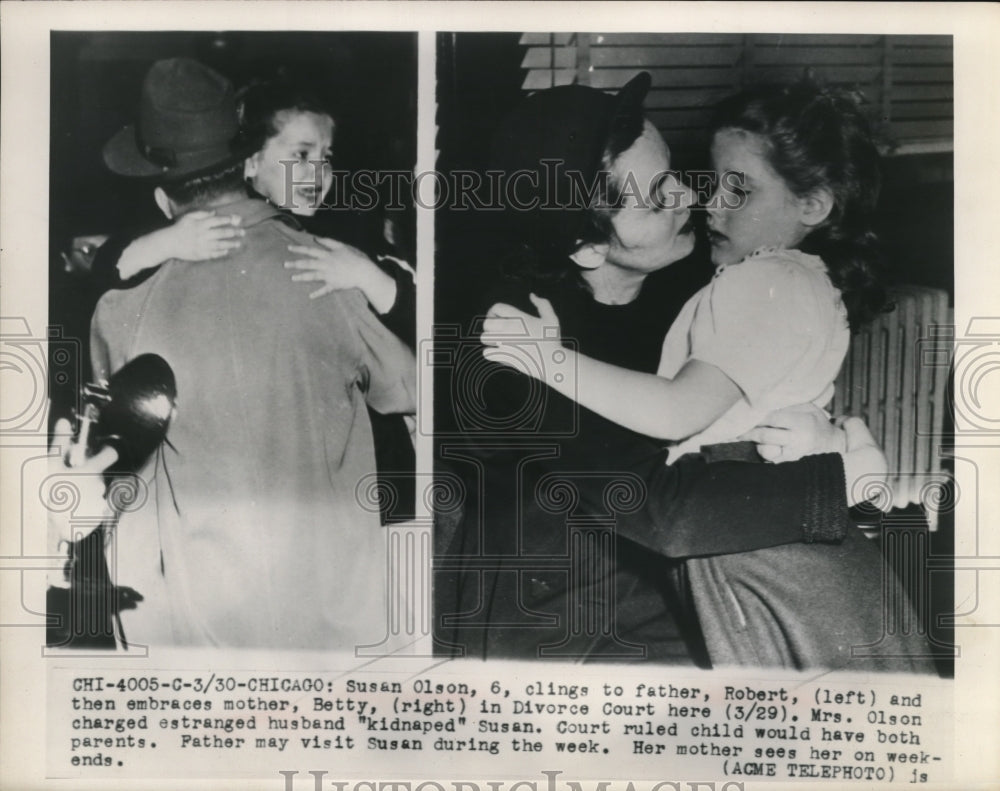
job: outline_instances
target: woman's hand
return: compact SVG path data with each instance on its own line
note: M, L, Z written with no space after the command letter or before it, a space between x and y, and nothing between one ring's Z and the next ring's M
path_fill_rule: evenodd
M297 245L289 245L289 252L306 257L284 262L285 268L303 270L292 276L292 281L323 281L324 285L311 293L310 298L315 299L336 290L356 288L362 291L370 305L378 314L384 314L392 308L396 298L396 282L362 251L350 245L332 239L316 238L322 248Z
M549 301L531 294L530 299L538 311L539 316L533 316L508 304L498 303L489 308L480 339L485 348L483 353L485 358L516 369L535 378L546 381L557 374L555 369L563 362L566 352L562 347L559 321Z

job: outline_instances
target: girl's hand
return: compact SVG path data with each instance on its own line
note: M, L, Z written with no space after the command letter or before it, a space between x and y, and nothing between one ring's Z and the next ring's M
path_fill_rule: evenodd
M238 227L242 219L237 215L227 215L219 216L210 211L197 211L183 215L171 225L134 240L122 253L117 264L119 275L122 280L128 280L143 271L159 265L173 258L189 261L200 261L217 259L240 247L245 231Z
M288 246L290 252L307 257L284 262L285 269L303 270L292 276L292 281L324 281L325 285L310 293L310 298L315 299L336 290L356 288L362 291L370 304L380 315L392 308L396 298L396 282L363 252L352 246L332 239L316 238L323 248L295 245Z
M500 303L493 305L488 311L480 338L485 348L483 353L485 358L513 368L543 381L555 375L555 369L567 353L562 347L559 320L549 301L531 294L530 299L540 314L536 317L508 304Z
M170 257L177 258L188 261L200 261L220 258L241 247L245 230L239 227L243 219L238 215L217 215L211 211L196 211L181 216L173 225L163 231L168 237Z

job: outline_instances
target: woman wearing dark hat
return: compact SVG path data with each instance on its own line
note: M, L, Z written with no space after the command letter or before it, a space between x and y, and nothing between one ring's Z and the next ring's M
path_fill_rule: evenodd
M641 658L669 662L705 661L697 626L684 602L686 591L681 568L668 558L739 552L798 541L840 541L848 529L844 469L855 457L818 452L833 445L826 426L815 424L814 456L781 466L690 456L667 468L662 447L574 405L548 390L538 404L532 453L506 430L505 450L470 450L484 485L478 507L467 508L446 556L456 571L438 575L438 623L448 624L438 635L474 655L603 659ZM615 96L579 85L556 88L530 95L510 116L494 138L493 167L535 176L519 178L512 196L524 210L504 212L505 234L511 241L503 261L520 293L497 295L528 309L528 292L549 298L561 320L563 338L591 357L641 371L655 372L666 329L691 292L664 295L646 287L650 275L688 256L695 244L690 222L691 193L671 172L669 148L641 111L650 77L641 73ZM603 557L573 557L569 574L552 559L567 558L571 518L586 513L604 518L618 534ZM497 416L512 415L532 398L529 378L493 369L479 377L486 391L480 396ZM638 204L620 209L624 190L647 189L653 184L673 197L665 202L640 192ZM549 493L555 476L569 480L575 500L560 509ZM638 482L635 499L612 506L617 480ZM538 433L550 436L540 456ZM590 618L591 629L574 626Z

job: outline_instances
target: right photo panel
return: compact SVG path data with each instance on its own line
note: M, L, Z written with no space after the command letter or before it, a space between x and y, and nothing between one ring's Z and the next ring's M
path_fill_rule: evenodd
M439 185L449 190L435 217L434 473L446 492L434 516L434 649L442 658L660 664L689 667L899 673L952 677L955 648L944 614L953 613L954 483L948 379L954 330L953 47L951 36L556 33L438 33L436 150Z

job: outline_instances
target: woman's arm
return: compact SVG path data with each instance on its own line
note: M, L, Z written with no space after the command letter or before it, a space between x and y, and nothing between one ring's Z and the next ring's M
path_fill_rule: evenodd
M493 305L484 324L482 340L488 347L485 356L535 377L579 404L624 427L644 435L664 440L680 440L695 434L709 426L742 397L735 383L716 366L695 360L689 360L673 379L630 370L599 361L562 346L558 320L549 302L531 295L540 315L535 317L509 305Z

